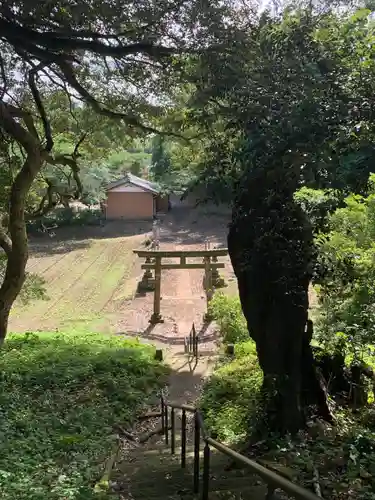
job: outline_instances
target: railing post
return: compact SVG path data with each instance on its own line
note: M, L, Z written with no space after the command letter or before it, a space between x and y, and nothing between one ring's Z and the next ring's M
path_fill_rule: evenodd
M196 341L196 337L197 335L195 329L194 322L193 324L192 330L193 338L193 356L196 356L196 347L195 345Z
M194 336L194 354L195 358L198 358L198 335L197 335L194 323L193 322Z
M202 500L208 500L209 496L209 483L210 461L210 448L208 443L206 441L204 449L204 455L203 476L203 483Z
M200 459L199 455L200 449L199 451L200 445L200 430L197 412L195 412L194 419L194 428L195 426L194 435L194 475L193 490L196 495L199 491L199 471Z
M168 424L169 426L168 417L168 407L169 406L165 405L165 442L167 446L169 442L169 441Z
M181 431L181 467L184 468L186 467L186 410L182 410Z
M171 454L175 455L175 408L172 407L171 410Z
M165 410L163 397L161 395L161 419L162 431L162 435L166 434L165 433L165 418L164 414Z

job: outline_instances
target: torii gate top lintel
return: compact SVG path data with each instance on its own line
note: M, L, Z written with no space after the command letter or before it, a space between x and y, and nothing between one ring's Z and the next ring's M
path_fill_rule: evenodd
M219 248L221 249L199 250L145 250L141 249L132 251L136 254L141 258L150 257L159 257L163 258L180 257L216 257L225 256L229 253L227 248Z

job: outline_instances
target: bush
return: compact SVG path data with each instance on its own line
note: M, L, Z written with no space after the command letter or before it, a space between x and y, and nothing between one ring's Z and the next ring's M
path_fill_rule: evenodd
M212 435L223 441L231 443L242 440L249 432L252 425L259 406L259 392L262 382L262 372L258 363L254 341L248 341L235 346L235 360L224 360L223 364L217 368L204 387L201 402L201 407L204 414L206 423Z
M311 223L315 232L323 232L327 230L327 223L329 215L335 211L339 205L341 200L333 190L326 190L314 189L303 187L295 193L295 199L305 212Z
M209 312L218 325L224 343L230 343L235 344L235 359L224 358L218 366L204 387L201 402L201 408L205 415L205 420L213 436L227 442L234 442L240 440L247 435L253 423L258 407L258 400L259 391L262 381L262 373L258 363L255 343L249 339L247 324L242 312L239 296L228 296L220 292L216 292L209 306Z
M1 378L0 383L0 495L3 500L57 500L74 499L87 500L96 498L93 487L100 474L103 462L110 453L114 443L113 425L118 422L125 426L133 420L148 394L160 387L166 372L164 367L153 359L154 351L152 347L119 338L97 335L27 334L22 336L10 336L0 353Z
M27 226L29 233L37 233L43 224L48 227L55 225L59 227L70 226L100 225L105 217L100 209L90 209L80 210L76 212L71 208L59 208L42 217L39 217L28 222Z
M216 292L209 306L209 313L216 322L225 343L235 343L248 340L249 339L249 335L245 318L242 312L240 301L238 296L229 296L225 295L221 292Z
M317 289L320 306L317 321L317 337L320 342L328 344L342 343L343 339L348 352L360 356L367 350L367 346L375 341L375 194L371 194L366 198L353 195L345 199L346 206L337 210L329 219L329 234L318 236L317 241L322 270Z

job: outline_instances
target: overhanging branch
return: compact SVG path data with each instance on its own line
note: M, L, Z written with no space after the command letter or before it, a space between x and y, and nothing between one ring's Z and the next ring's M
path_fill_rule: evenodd
M52 150L54 143L53 141L51 127L44 107L42 101L41 97L36 85L35 78L37 72L45 66L45 63L41 63L38 65L33 67L29 72L29 76L28 81L32 94L35 103L41 118L43 125L44 132L46 141L45 149L48 153Z
M77 79L73 69L69 64L64 62L59 64L59 66L68 84L93 108L95 112L101 115L123 120L126 124L144 131L145 132L158 134L160 132L152 127L149 127L140 123L137 119L125 113L121 113L117 111L112 111L109 109L102 107L96 99L81 85Z
M29 153L33 153L39 149L38 135L32 118L28 113L4 102L0 101L0 126L13 138ZM22 118L27 128L26 130L19 122L14 119L14 117Z
M95 36L95 32L91 34L91 40L88 40L88 34L81 38L73 35L77 32L72 31L68 33L61 33L50 31L46 31L42 33L6 19L0 17L0 36L16 47L22 48L37 57L43 58L49 53L52 60L54 55L65 54L81 50L86 50L93 53L105 56L122 57L132 54L142 53L152 57L166 57L178 53L179 49L158 45L145 41L136 43L112 45L104 43L99 40ZM112 38L115 39L119 35L113 34Z
M110 110L101 106L99 102L79 83L72 67L66 62L60 63L59 66L68 84L89 104L90 104L97 113L110 118L121 119L128 125L139 129L149 133L161 133L153 128L141 124L136 118L124 113L116 112Z
M60 62L58 66L62 71L67 83L80 95L85 102L86 102L99 114L110 118L123 120L126 124L147 133L152 133L167 136L167 135L176 137L180 139L184 139L181 135L171 132L164 132L143 124L136 118L124 113L112 111L102 106L78 81L71 65L65 62Z

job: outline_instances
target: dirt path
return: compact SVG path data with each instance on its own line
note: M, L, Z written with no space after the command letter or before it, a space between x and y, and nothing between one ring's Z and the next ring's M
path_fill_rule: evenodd
M149 322L153 309L153 296L152 292L135 297L123 304L123 315L117 324L115 329L118 333L138 337L142 340L150 342L162 348L172 369L170 384L170 398L179 402L194 403L199 393L199 388L204 378L210 375L215 361L218 337L214 324L205 324L204 317L206 310L206 298L203 286L203 270L168 270L163 272L161 287L161 313L165 323L150 326ZM203 250L207 239L211 240L212 246L223 244L219 237L212 236L212 224L211 220L195 222L194 218L195 214L190 211L183 211L169 215L162 223L161 227L160 250ZM194 367L189 364L183 353L184 347L184 339L190 332L193 322L200 337L200 356L198 364Z
M206 311L206 298L203 286L203 270L167 270L162 272L161 293L161 311L164 323L152 326L148 323L153 310L153 293L140 294L122 305L123 312L115 328L118 333L136 335L144 339L156 341L177 352L182 350L184 339L189 333L193 323L200 334L206 349L215 340L216 336L214 326L204 324L203 318ZM161 227L160 249L167 250L185 250L204 249L206 238L204 232L185 234L181 239L181 233L175 229L181 226L176 220L176 214L166 219ZM139 280L142 274L140 270Z

